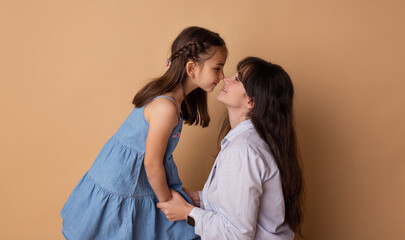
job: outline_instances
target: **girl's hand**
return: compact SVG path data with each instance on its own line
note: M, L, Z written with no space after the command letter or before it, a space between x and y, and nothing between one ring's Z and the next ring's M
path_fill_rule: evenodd
M183 187L183 191L191 198L194 206L199 207L200 207L200 198L198 192L191 191Z
M171 188L172 199L166 202L158 202L156 206L165 214L169 221L173 222L174 221L185 220L191 211L191 210L195 207L190 204L186 202L180 194L176 191L172 189Z

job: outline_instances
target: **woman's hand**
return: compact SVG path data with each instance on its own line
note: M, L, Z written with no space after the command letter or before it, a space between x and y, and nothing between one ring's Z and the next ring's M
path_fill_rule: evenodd
M191 198L194 206L199 207L200 207L200 198L198 192L194 192L187 189L183 187L183 191Z
M174 221L185 220L191 211L191 210L195 207L190 204L186 202L180 194L176 191L170 188L172 196L172 199L166 202L158 202L156 206L165 214L169 221L173 222Z

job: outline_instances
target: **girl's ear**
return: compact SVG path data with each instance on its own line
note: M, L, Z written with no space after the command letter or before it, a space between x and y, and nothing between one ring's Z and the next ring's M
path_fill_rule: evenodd
M254 108L254 98L251 98L248 103L247 106L247 108L252 109Z
M196 65L196 63L190 60L189 60L186 65L186 71L188 76L192 78L194 78L195 74L195 70L194 72Z

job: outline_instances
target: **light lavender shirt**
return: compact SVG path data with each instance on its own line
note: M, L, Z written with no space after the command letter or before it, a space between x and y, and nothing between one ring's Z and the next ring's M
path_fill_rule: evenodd
M201 208L194 207L190 214L195 220L195 233L201 236L202 240L222 240L229 239L242 240L247 239L264 240L279 240L294 239L294 234L285 220L285 207L279 171L268 146L259 136L250 120L246 120L230 131L221 142L221 150L216 160L202 192L199 192L201 201Z

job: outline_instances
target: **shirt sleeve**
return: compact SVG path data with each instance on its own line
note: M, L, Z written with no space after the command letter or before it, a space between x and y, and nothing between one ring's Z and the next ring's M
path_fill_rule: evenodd
M215 179L212 183L215 190L210 191L206 194L213 194L212 199L216 199L212 203L208 195L208 204L212 204L211 208L214 211L209 211L198 208L193 209L190 214L195 220L195 232L204 239L237 239L241 240L254 238L256 230L257 220L260 203L260 199L263 192L262 182L264 174L267 168L263 160L258 157L252 149L248 148L238 150L228 153L224 153L217 165L217 171Z

